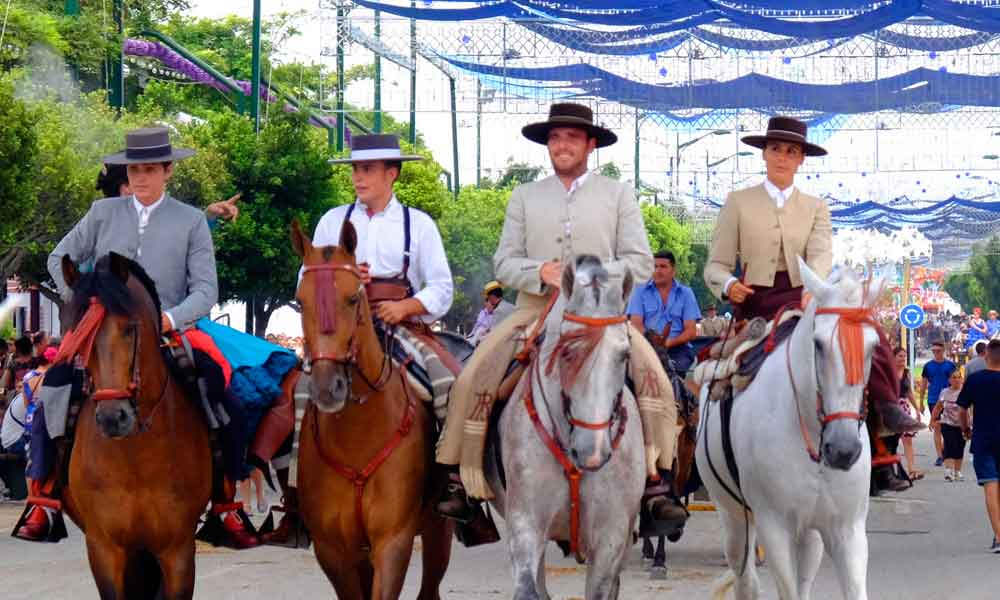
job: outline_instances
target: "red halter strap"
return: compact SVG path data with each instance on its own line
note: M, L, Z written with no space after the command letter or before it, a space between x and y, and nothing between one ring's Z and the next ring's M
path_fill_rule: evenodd
M318 418L319 414L314 404L309 407L313 410L312 430L317 451L324 463L342 477L354 485L355 515L359 531L363 537L362 550L366 552L370 551L370 542L367 538L367 531L363 509L363 494L367 483L374 474L391 455L411 430L415 416L416 406L415 398L410 392L408 383L403 375L411 359L408 358L399 368L398 372L407 403L406 411L397 429L378 453L360 470L354 468L330 457L323 448L319 434Z
M336 328L336 311L329 305L332 300L330 295L336 291L336 284L333 274L338 271L353 274L360 282L362 277L360 272L355 265L343 264L319 264L315 265L304 265L303 270L303 276L310 273L316 273L322 277L316 290L316 299L319 306L320 326L321 333L333 333ZM352 336L347 352L340 354L311 353L309 359L313 362L328 360L338 363L355 364L359 350L355 336ZM356 321L360 324L361 316L360 309L356 308Z
M529 383L524 394L524 404L533 425L539 437L562 468L569 487L570 505L570 550L581 564L584 560L584 553L580 541L580 513L581 501L580 484L583 473L568 457L554 430L551 434L542 423L534 402L533 384L530 380L532 376L539 380L541 375L540 356L536 355L529 371ZM613 451L618 448L625 432L627 420L623 402L623 392L619 392L612 415L607 421L599 423L591 423L574 419L569 411L570 401L564 393L564 415L572 426L592 430L602 430L610 427L617 417L619 424L611 443ZM562 316L565 320L584 325L590 328L601 328L626 322L628 317L622 316L602 318L586 317L567 312ZM551 359L546 372L550 372L554 363ZM585 361L585 355L579 359Z
M870 308L865 307L849 308L827 307L817 309L816 314L838 315L837 329L839 333L839 341L844 362L846 382L850 385L858 385L864 383L864 366L863 325L877 326ZM863 398L860 412L840 411L828 414L824 410L821 394L817 391L816 398L816 413L821 426L821 434L826 425L838 420L854 420L860 423L866 419L867 403ZM791 367L790 342L786 347L786 363L792 386L801 433L809 456L816 464L821 461L820 453L814 446L809 435L807 426L798 404L798 396Z

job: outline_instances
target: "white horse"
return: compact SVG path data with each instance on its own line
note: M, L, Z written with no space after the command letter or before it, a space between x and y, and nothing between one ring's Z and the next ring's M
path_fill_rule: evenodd
M578 559L586 558L587 567L586 600L617 599L620 574L631 540L644 486L645 467L641 424L635 399L625 385L630 345L628 326L623 315L632 285L631 275L611 275L594 256L580 256L565 265L560 296L545 323L545 337L534 360L525 373L499 420L502 465L506 476L506 490L501 483L494 448L487 449L486 474L496 495L493 504L506 520L508 542L513 571L515 600L549 599L545 586L545 550L548 540L571 541L577 531ZM567 470L579 477L578 524L575 528ZM559 448L562 456L558 459L550 444Z
M717 587L714 597L721 600L734 587L737 600L758 598L759 588L753 551L759 534L781 600L808 599L825 547L836 568L844 597L854 600L866 600L868 549L866 526L871 465L869 441L864 423L865 389L878 336L868 310L876 300L882 284L864 285L850 269L835 270L828 281L824 281L798 260L805 288L813 296L791 336L771 352L753 382L735 397L731 416L732 450L738 470L739 484L731 477L724 455L719 403L708 400L708 385L702 390L701 423L696 458L699 472L718 509L725 531L725 553L730 569Z

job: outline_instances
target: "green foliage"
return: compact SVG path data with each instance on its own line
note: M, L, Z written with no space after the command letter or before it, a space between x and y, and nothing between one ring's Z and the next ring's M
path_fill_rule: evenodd
M643 204L641 208L650 246L653 253L666 250L673 253L676 260L676 278L686 285L690 283L695 275L691 257L691 231L665 212L662 208L652 204Z
M0 166L0 214L0 244L6 247L15 241L17 232L28 215L38 184L33 171L38 151L37 136L34 125L37 114L22 102L15 99L13 82L8 78L0 79Z
M508 159L507 166L505 170L496 183L496 187L501 188L512 188L521 184L531 182L537 180L544 170L543 167L530 165L526 163L518 162Z
M617 165L613 162L609 162L600 166L597 170L600 175L617 180L621 180L621 171Z
M493 263L492 259L498 245L510 190L479 189L469 186L461 189L458 199L446 204L438 222L455 282L455 296L452 308L446 319L450 327L462 325L468 330L481 307L481 292L485 284L494 278Z
M946 281L944 288L966 311L971 312L972 308L978 306L984 309L1000 305L1000 238L992 237L987 242L974 244L972 256L969 260L969 272L951 275Z
M293 252L289 239L289 224L296 218L303 223L315 223L330 205L333 194L323 138L301 115L294 113L274 114L259 135L255 136L251 120L232 114L215 115L207 124L192 128L191 133L201 146L223 158L224 165L232 179L232 191L243 192L240 219L216 228L215 237L220 286L220 301L256 299L256 333L262 336L273 310L289 303L294 297L300 260Z

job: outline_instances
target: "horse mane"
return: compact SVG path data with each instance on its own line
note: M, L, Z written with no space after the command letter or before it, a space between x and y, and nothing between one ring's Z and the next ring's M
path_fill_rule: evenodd
M68 305L69 325L73 328L90 306L90 298L97 297L108 311L119 316L127 316L137 309L136 302L127 285L110 268L111 255L105 255L98 260L92 272L82 274L72 289L73 295ZM153 301L157 316L162 312L162 306L153 281L141 266L134 261L123 257L129 274L137 279ZM155 321L159 327L160 319L156 317Z

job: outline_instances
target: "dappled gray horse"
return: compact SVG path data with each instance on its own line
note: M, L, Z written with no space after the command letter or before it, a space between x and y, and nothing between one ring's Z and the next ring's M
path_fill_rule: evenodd
M487 475L496 494L494 504L505 518L516 600L548 599L544 577L545 548L548 540L567 541L579 560L587 562L586 599L617 599L620 573L629 546L643 490L645 476L642 431L635 399L625 384L630 346L629 329L623 315L632 285L631 274L609 272L595 256L581 256L569 261L564 270L561 294L545 322L545 338L500 418L501 455L507 489L500 483L494 452L487 452Z

